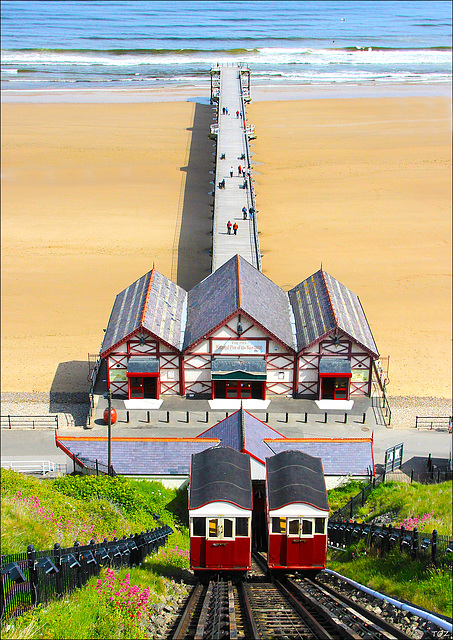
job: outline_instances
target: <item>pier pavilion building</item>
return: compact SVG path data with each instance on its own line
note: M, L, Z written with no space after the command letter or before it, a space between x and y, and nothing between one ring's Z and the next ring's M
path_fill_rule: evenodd
M114 396L131 399L156 399L170 395L205 398L264 399L275 395L316 399L348 400L358 396L370 396L373 375L377 375L375 364L379 356L370 328L358 297L325 271L321 269L288 292L284 291L241 256L236 254L187 293L154 268L116 296L100 352L100 359L106 361L108 386Z

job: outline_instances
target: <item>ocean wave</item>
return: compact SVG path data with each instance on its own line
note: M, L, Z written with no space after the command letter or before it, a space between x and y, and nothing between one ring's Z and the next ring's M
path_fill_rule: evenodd
M210 65L216 63L239 61L256 64L290 64L307 63L322 65L334 64L407 65L438 65L445 68L451 68L451 50L446 48L410 49L402 49L363 47L358 47L316 49L310 48L262 47L250 49L244 48L223 50L219 49L208 50L190 49L179 50L157 49L150 50L146 49L118 50L49 49L1 50L1 60L3 65L67 65L82 66L93 65L119 67L124 66L157 65L178 65L191 64Z

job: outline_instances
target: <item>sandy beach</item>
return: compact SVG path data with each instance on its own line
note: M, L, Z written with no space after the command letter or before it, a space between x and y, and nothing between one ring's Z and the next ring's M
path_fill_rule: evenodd
M2 391L17 392L81 391L87 388L87 354L98 352L116 294L154 266L187 289L209 274L213 144L207 136L213 113L209 105L186 101L88 103L3 103L2 108ZM390 395L451 397L451 100L445 96L397 96L286 100L262 99L248 106L248 120L256 126L257 137L252 147L264 274L287 290L322 267L359 295L382 357L390 355Z

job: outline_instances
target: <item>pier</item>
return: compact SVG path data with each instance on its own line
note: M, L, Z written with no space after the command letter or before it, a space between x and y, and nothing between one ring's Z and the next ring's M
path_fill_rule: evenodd
M236 65L220 65L211 69L211 103L217 103L217 122L211 125L211 136L217 140L213 229L212 273L236 254L240 255L261 272L261 259L258 235L257 219L249 144L249 139L254 137L254 126L248 124L245 109L246 102L250 100L250 73L248 67ZM230 234L227 227L229 220L231 224ZM233 228L235 224L238 228L236 235Z

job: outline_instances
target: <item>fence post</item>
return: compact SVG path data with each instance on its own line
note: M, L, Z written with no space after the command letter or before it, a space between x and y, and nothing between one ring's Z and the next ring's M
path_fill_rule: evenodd
M206 418L205 423L208 423L209 419L209 411L206 411Z
M308 416L308 412L305 412L305 418L304 422L307 423Z
M167 413L167 418L166 422L169 423L170 419L170 411L165 412Z
M265 417L265 423L268 423L269 421L269 414L270 413L266 412Z
M8 419L9 429L13 428L11 426L11 417L12 416L8 415Z
M325 412L324 419L324 423L327 423L328 414L329 413Z
M150 411L147 411L147 423L150 423Z
M401 552L402 549L402 543L406 533L404 525L402 525L400 529L399 544L399 548Z
M427 467L428 467L428 471L432 471L432 465L431 456L431 452L428 456Z
M58 571L55 576L56 580L56 591L58 596L63 595L63 581L62 577L61 552L61 548L59 543L54 543L54 557L53 561Z
M411 469L411 474L410 479L411 483L413 483L414 471L414 469Z
M347 412L345 412L344 417L344 424L348 423L347 422L348 416Z
M129 411L126 411L126 423L129 423Z
M285 417L285 423L288 423L289 416L288 412L286 412Z
M96 459L96 476L99 476L99 470L98 463L98 459Z
M36 568L36 552L33 545L31 543L27 548L28 568L30 584L31 602L33 606L37 606L39 598L38 591L38 576Z
M58 431L59 426L58 421L58 415L55 416L56 420L56 428Z
M76 567L77 575L77 586L78 588L82 588L82 578L81 571L82 573L81 560L80 543L76 540L73 545L75 558L79 564L80 565Z
M366 418L366 412L363 413L362 424L365 424Z
M436 565L437 553L437 536L438 538L437 530L433 530L432 534L431 553L432 564Z
M415 560L418 554L419 540L418 529L419 528L415 527L412 532L411 551L411 560Z
M352 519L353 515L353 499L351 499L350 502L350 519Z
M76 468L75 458L75 453L72 454L73 462L73 471L75 474Z
M189 423L189 411L187 411L186 414L186 423Z

